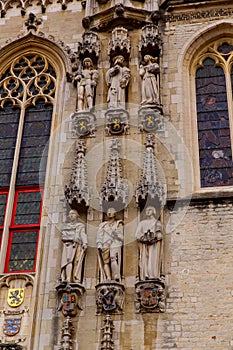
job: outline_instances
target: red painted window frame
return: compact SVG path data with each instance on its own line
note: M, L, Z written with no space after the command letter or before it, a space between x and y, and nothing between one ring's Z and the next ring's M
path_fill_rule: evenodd
M38 246L40 230L40 224L42 211L43 195L43 191L40 187L36 186L37 187L24 188L16 189L14 199L13 209L11 219L11 224L9 228L9 235L5 265L5 270L4 268L5 273L26 273L35 272L36 270L36 264L38 252ZM10 255L11 253L12 241L14 232L27 232L32 230L37 231L36 247L35 251L34 262L34 269L30 270L9 270ZM34 224L32 224L14 225L14 220L15 218L17 205L18 201L18 197L19 193L30 193L32 192L41 192L40 210L39 214L38 223Z
M2 240L2 236L4 227L5 215L6 209L8 198L8 192L10 191L6 190L0 190L0 195L5 194L6 194L6 202L4 212L3 225L0 225L0 248L1 246Z

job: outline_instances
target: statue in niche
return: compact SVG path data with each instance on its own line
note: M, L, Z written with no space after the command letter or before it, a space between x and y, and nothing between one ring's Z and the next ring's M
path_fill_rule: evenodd
M140 65L139 72L140 75L142 79L142 84L141 88L142 94L142 98L141 105L156 105L160 103L159 100L159 92L158 75L160 70L159 65L157 62L159 58L155 57L155 58L150 55L145 55L144 58L144 65Z
M108 280L109 281L114 280L120 283L121 279L121 251L123 243L123 220L116 220L116 210L113 208L108 208L107 214L108 220L100 224L97 233L97 240L98 256L99 266L101 277L101 282Z
M78 72L74 79L75 82L77 82L77 110L78 112L83 111L90 111L90 113L93 109L94 97L94 92L96 85L97 87L98 79L99 75L97 70L93 69L93 63L91 59L92 58L85 58L83 61L83 68L80 70Z
M162 225L160 221L156 219L156 210L153 206L146 207L146 219L141 221L138 226L135 235L138 241L139 247L139 276L140 280L146 280L160 278L161 257L162 239Z
M124 58L122 55L119 55L113 58L113 67L112 67L107 71L106 76L106 81L109 88L108 91L107 99L108 107L109 109L116 108L121 108L125 109L125 102L126 100L125 91L130 79L130 72L129 68L123 66Z
M70 283L75 282L80 283L81 279L82 267L87 247L87 237L86 232L85 225L79 221L79 215L77 211L72 209L69 213L68 218L69 218L69 222L65 224L62 230L62 237L63 247L61 265L61 278L62 282L68 282Z

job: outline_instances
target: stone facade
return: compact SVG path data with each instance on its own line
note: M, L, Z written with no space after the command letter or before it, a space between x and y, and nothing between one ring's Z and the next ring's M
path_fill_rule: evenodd
M172 349L188 350L233 349L232 325L233 321L233 270L232 263L233 247L232 229L233 211L232 190L230 186L222 187L200 188L200 181L194 76L197 55L209 44L215 41L232 40L233 12L233 1L179 1L173 0L155 1L75 1L53 1L1 3L0 36L0 71L4 72L10 60L22 54L40 53L53 62L57 75L56 92L50 141L36 268L34 273L4 273L8 236L3 236L0 260L0 349L48 350L79 349L153 350ZM138 224L144 217L144 207L153 204L158 207L163 233L160 275L154 285L154 296L148 283L144 286L152 300L152 308L137 307L138 300L134 290L138 280L138 246L135 234ZM148 164L143 169L148 130L137 115L141 105L141 79L138 70L146 53L158 58L159 72L158 82L160 101L148 109L154 123L152 132L155 136L153 148L157 169L149 174L162 186L156 187L163 193L152 199L149 188L145 198L136 202L136 190L141 174L147 174ZM96 239L98 227L105 220L109 202L118 208L116 218L124 224L124 238L121 261L121 281L100 281ZM62 230L70 206L78 211L82 222L86 224L88 245L83 262L81 283L65 283L61 282ZM87 128L83 135L77 116L77 88L73 80L80 69L80 62L86 57L90 57L98 74L98 83L93 91L94 109L81 116ZM109 119L107 100L108 88L105 75L114 64L114 57L123 56L129 80L124 88L126 108L113 109L114 120ZM13 305L8 303L9 293L23 288L24 296L21 304ZM146 24L153 28L152 39L147 37L144 47L142 34ZM19 329L15 335L6 330L9 317ZM117 160L111 155L115 138L119 141ZM84 140L83 149L77 150L77 138ZM123 191L124 202L116 196ZM94 36L82 35L92 31ZM232 121L232 109L228 113ZM123 114L123 119L115 119Z

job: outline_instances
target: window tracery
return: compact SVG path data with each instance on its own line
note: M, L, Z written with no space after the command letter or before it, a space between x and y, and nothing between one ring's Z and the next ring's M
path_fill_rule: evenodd
M196 99L197 119L200 169L201 187L229 186L233 185L232 139L233 130L231 125L232 115L232 97L233 75L233 45L229 42L225 41L223 42L216 42L208 47L200 56L197 62L195 79L196 85Z
M0 213L1 221L0 232L4 229L2 243L8 244L5 268L5 272L25 271L30 272L35 271L37 248L40 224L42 194L46 168L47 156L56 86L56 73L52 65L45 56L31 53L19 56L12 61L0 78L0 165ZM10 223L8 228L6 224ZM5 221L5 228L3 223Z

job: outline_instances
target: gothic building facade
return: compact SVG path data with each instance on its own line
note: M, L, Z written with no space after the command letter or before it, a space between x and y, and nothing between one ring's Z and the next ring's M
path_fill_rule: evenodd
M1 0L0 5L0 185L0 349L23 350L108 350L160 350L165 349L196 350L209 349L220 350L233 349L233 237L232 232L233 210L233 165L232 160L233 114L233 5L231 0L93 0L23 1Z

